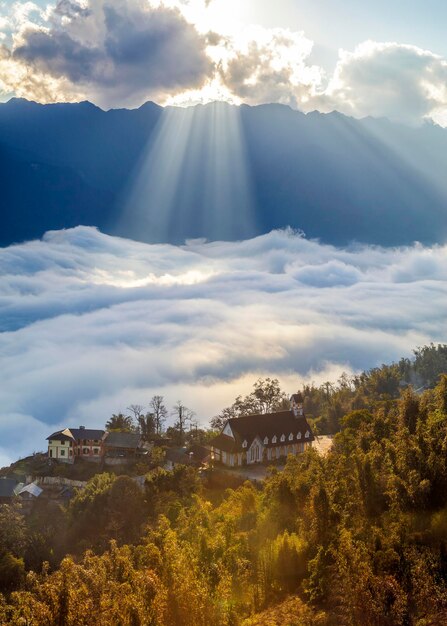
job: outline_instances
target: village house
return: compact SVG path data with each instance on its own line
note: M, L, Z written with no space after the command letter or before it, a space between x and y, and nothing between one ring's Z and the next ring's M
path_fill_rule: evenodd
M13 478L4 477L0 477L0 504L10 504L15 498L24 485Z
M22 512L25 514L29 514L32 510L33 506L35 502L43 493L43 489L33 482L26 485L21 488L17 495L18 500L22 507Z
M314 436L304 414L303 401L303 396L299 393L291 396L290 401L290 409L273 413L245 416L229 419L220 433L211 443L214 460L228 466L238 466L256 463L265 463L301 453L307 448L312 446Z
M170 448L166 451L165 460L165 469L172 471L177 465L185 465L197 467L197 468L204 467L209 463L211 453L209 448L199 445L193 445L191 446L182 448L176 447Z
M115 432L107 432L104 437L104 455L108 464L115 464L112 462L121 463L134 459L138 456L143 454L147 454L147 450L143 449L143 443L141 435L137 433L124 432Z
M76 456L85 460L99 462L103 454L103 442L105 430L98 430L88 429L81 425L79 428L68 428L54 433L47 438L48 442L48 458L68 463L73 463Z

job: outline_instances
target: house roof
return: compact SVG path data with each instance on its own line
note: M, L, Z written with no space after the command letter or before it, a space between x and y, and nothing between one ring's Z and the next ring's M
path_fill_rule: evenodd
M192 461L198 463L203 463L207 460L210 455L210 449L204 446L195 444L195 445L190 446L187 451L189 455L191 453L193 454Z
M120 448L127 448L136 449L140 446L141 440L141 435L136 433L120 432L108 432L104 440L105 447Z
M16 495L16 489L19 483L15 479L9 478L0 478L0 497L5 498L10 498Z
M235 439L222 433L215 437L211 442L213 447L226 452L232 452L236 450L237 446Z
M18 495L26 494L27 493L35 497L39 497L43 491L44 490L34 483L30 483L22 488L19 492Z
M210 450L203 446L197 445L193 445L187 448L169 448L166 452L165 459L174 463L188 465L195 465L203 463L207 460L210 455Z
M70 431L75 439L78 440L86 439L87 440L101 440L105 433L105 431L100 429L70 428Z
M68 440L73 441L84 440L82 439L91 440L101 440L105 432L104 430L95 429L77 428L67 428L63 430L58 431L47 437L47 440L67 441Z
M191 459L188 453L185 448L169 448L166 452L165 459L174 463L187 465L191 464Z
M291 395L291 401L293 401L298 404L302 404L304 402L304 398L301 392L299 392Z
M66 441L68 440L73 442L74 438L70 430L71 429L66 428L66 429L59 431L57 431L50 435L47 439L48 440Z
M256 437L260 438L263 443L267 436L268 441L264 446L271 447L287 444L289 440L289 435L292 434L295 444L298 440L306 441L313 441L314 437L308 422L304 416L295 416L292 411L288 410L274 413L245 416L229 419L227 424L229 424L234 435L234 439L230 436L222 433L212 441L213 447L228 452L242 451L249 448ZM282 434L286 438L284 443L280 441ZM274 436L278 437L276 443L271 442ZM247 443L246 449L241 445L246 441ZM306 432L309 432L309 437L305 437ZM298 434L302 436L298 439Z

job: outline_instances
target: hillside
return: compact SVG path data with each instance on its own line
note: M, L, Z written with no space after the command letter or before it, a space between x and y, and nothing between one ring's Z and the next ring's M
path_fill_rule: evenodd
M222 103L187 109L166 109L149 102L136 110L102 110L90 103L43 105L14 98L0 107L0 168L2 172L3 221L0 246L40 236L46 231L84 224L98 226L102 231L145 241L182 242L185 238L240 239L289 225L326 242L342 245L354 240L385 245L406 244L417 240L428 244L444 241L447 233L446 205L447 183L444 175L447 150L447 131L433 125L412 128L373 119L355 120L337 113L305 115L282 105L243 106L238 109ZM170 163L165 181L158 180L157 162ZM238 216L246 211L247 224L239 223ZM175 159L179 159L183 176L179 176ZM154 224L166 223L162 230L154 228Z
M19 626L25 618L36 626L57 623L65 626L122 624L136 626L250 626L284 624L292 626L415 626L443 624L447 614L447 512L445 496L447 485L447 374L439 375L437 385L418 394L409 386L395 398L381 391L380 382L388 377L393 366L384 366L361 376L365 400L363 408L351 410L341 418L333 447L324 457L310 450L298 457L290 457L283 472L273 468L262 486L247 482L237 489L226 489L214 483L212 470L202 479L192 467L177 466L172 473L157 469L147 475L143 489L126 476L98 474L64 507L36 507L25 520L16 506L0 506L0 623ZM440 357L440 351L431 347L431 357Z

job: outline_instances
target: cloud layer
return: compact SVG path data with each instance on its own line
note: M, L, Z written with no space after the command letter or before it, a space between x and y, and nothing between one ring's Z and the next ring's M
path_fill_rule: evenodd
M306 111L317 109L324 112L336 110L359 117L371 115L417 124L428 118L447 126L447 61L434 53L414 46L393 42L364 41L352 51L340 50L334 73L330 75L310 61L314 43L302 32L256 26L229 33L223 18L220 33L215 13L216 1L193 0L74 0L50 0L43 9L32 2L14 2L0 14L0 91L43 101L89 99L104 107L137 106L150 99L160 103L185 104L220 99L251 104L281 102Z
M47 233L44 239L0 250L0 365L3 379L0 394L0 462L44 447L49 431L65 424L102 426L111 413L124 409L131 403L146 404L154 393L164 393L170 406L180 397L204 422L242 392L248 391L256 376L277 375L291 393L303 379L325 380L342 372L366 368L410 354L414 347L432 341L444 341L444 313L447 300L447 247L387 249L365 247L343 250L309 241L285 230L237 243L191 242L186 246L147 245L104 235L91 228L79 227L72 230Z

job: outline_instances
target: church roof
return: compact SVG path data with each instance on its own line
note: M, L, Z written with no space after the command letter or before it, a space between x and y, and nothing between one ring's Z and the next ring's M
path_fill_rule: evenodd
M293 401L297 404L303 404L304 400L304 398L301 392L297 392L291 396L291 401Z
M291 409L274 413L245 416L229 419L227 423L230 427L234 437L221 433L212 442L213 447L228 452L242 451L244 449L248 449L256 437L260 438L263 443L267 437L266 447L273 447L288 444L290 434L292 434L294 443L298 441L314 441L314 436L305 416L295 416ZM247 447L243 448L243 442L247 442ZM286 440L281 442L282 434ZM276 442L271 441L276 435ZM307 439L305 433L309 433Z
M213 447L226 452L233 452L237 450L237 445L235 439L225 434L221 433L212 440L211 444Z

